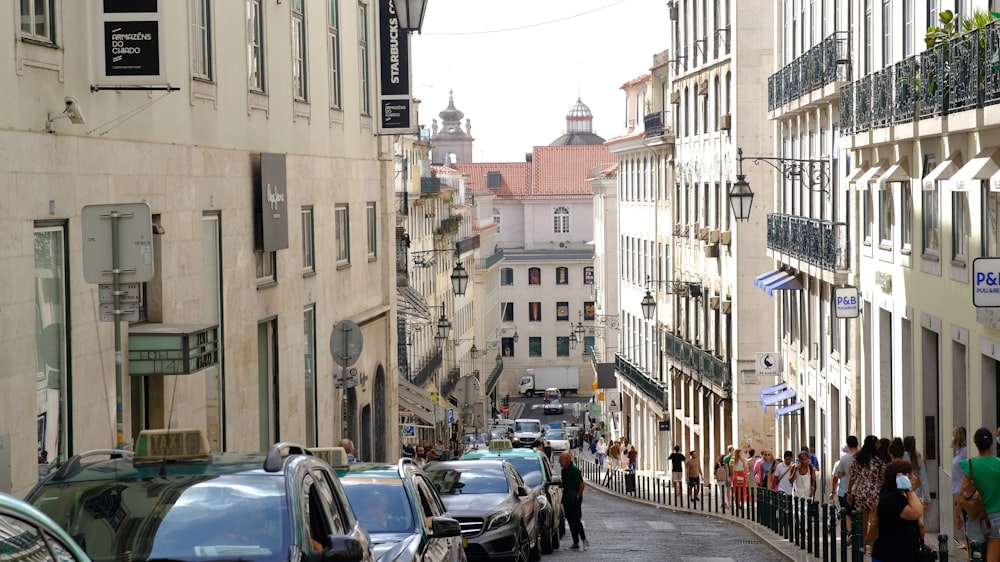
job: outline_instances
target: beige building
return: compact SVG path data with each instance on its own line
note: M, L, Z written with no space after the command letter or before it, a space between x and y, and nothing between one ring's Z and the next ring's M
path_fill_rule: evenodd
M134 15L136 32L104 38L101 30L120 24L121 15L98 20L101 2L56 0L52 2L26 2L0 13L0 24L15 35L1 49L4 103L0 105L0 181L4 185L0 214L4 253L0 371L0 490L21 494L36 482L35 450L56 462L87 449L129 447L140 428L193 427L207 430L214 450L259 450L278 440L325 446L350 435L365 459L395 458L396 379L393 256L392 147L388 138L374 135L375 7L371 2L207 2L159 2L159 13ZM121 326L121 376L116 376L116 331L99 285L112 267L94 256L111 239L93 235L83 208L99 204L96 223L125 203L149 209L153 225L131 234L135 277L152 267L152 276L126 289L129 304ZM350 337L348 369L335 364L330 339ZM196 350L190 356L163 360L187 333ZM120 392L122 417L118 428L115 403ZM147 343L150 330L169 336ZM345 320L358 328L335 330ZM346 373L349 385L334 381Z

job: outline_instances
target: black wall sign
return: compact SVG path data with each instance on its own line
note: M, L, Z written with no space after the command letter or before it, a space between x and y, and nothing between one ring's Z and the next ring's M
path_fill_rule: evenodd
M105 59L105 68L107 76L154 76L160 74L159 59L159 36L158 21L105 21L105 43L103 47Z
M380 0L380 59L381 71L380 94L384 96L410 96L409 37L407 32L400 30L394 8L392 0Z
M382 128L387 129L406 129L410 127L411 105L411 99L384 99L380 100L380 123Z
M157 0L103 0L103 13L157 13Z
M263 153L251 156L251 161L254 186L254 220L255 248L270 252L288 248L288 227L286 161L284 154Z

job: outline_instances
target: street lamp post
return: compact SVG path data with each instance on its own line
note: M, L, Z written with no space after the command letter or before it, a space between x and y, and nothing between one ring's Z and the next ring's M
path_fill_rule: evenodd
M736 221L748 221L754 195L743 171L743 160L751 160L756 166L762 163L769 165L781 174L786 180L793 181L798 179L801 184L811 191L828 192L831 176L827 169L829 162L825 160L792 158L769 156L744 156L741 148L737 148L737 180L733 185L729 193L730 203Z
M394 10L398 20L400 29L404 31L415 31L420 33L426 10L427 4L427 0L392 0Z

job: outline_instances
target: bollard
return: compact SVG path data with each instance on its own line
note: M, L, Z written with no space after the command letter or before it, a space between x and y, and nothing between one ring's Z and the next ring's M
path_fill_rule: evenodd
M807 536L807 540L810 545L810 552L819 557L820 551L819 545L820 543L820 503L811 498L808 502L809 526Z
M822 540L821 548L822 558L823 562L829 562L830 532L830 522L829 518L831 513L830 504L822 503L821 523L820 536Z
M947 534L939 534L937 538L938 538L938 550L939 562L948 562L949 558L949 553L948 548L949 538Z
M972 541L970 545L970 562L981 562L985 559L986 543L979 541Z
M864 557L864 538L862 521L862 511L855 509L851 511L852 529L851 557L852 562L862 562Z

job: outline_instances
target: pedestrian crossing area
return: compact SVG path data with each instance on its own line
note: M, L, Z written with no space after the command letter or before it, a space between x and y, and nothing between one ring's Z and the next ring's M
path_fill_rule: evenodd
M605 530L614 532L628 530L636 530L640 528L646 528L658 531L672 531L676 530L676 526L672 523L667 521L659 520L637 521L629 519L588 520L584 518L584 526L588 531L592 530L597 531Z

